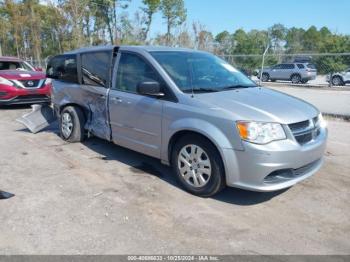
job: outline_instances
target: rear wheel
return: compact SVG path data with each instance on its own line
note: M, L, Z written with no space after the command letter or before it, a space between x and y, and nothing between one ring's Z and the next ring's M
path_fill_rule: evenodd
M264 83L265 82L269 81L270 77L268 73L263 73L261 79Z
M208 140L198 135L188 135L181 138L176 143L172 155L172 165L177 178L183 187L189 192L195 195L206 197L208 197L216 194L223 189L225 185L224 170L220 155L215 146Z
M85 122L85 117L82 111L79 107L69 106L63 109L61 113L60 122L59 120L60 126L60 133L63 140L70 142L80 142L84 140L85 136L85 132L84 128Z
M308 80L303 80L300 82L304 84L308 83Z
M332 79L332 85L336 86L340 86L344 85L341 77L339 76L333 76Z
M295 74L291 76L291 80L293 84L297 84L301 82L301 76L299 74Z

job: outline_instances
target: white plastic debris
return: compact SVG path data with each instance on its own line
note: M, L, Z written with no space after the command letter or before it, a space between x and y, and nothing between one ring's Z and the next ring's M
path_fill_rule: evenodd
M31 132L35 134L49 126L50 124L56 120L54 113L51 107L46 105L44 106L37 104L33 105L32 106L32 112L28 113L17 119L16 120L16 121L21 123L27 127Z

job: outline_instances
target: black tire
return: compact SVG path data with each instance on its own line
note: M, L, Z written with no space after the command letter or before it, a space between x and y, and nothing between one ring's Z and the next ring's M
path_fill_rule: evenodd
M343 86L344 84L343 79L339 76L333 76L332 79L332 85L335 86Z
M209 197L214 195L221 191L225 186L225 175L224 166L220 154L214 145L210 141L203 137L199 135L192 134L184 136L177 141L174 146L172 153L171 161L174 172L178 181L183 187L187 191L195 195L203 197ZM188 145L194 145L198 146L203 149L208 156L211 166L211 174L207 182L204 186L200 187L195 187L189 184L181 174L180 169L178 163L178 159L180 155L180 151Z
M85 118L84 114L80 108L79 107L71 106L67 106L62 110L59 123L60 131L60 135L63 140L73 143L76 142L80 142L84 141L85 137L85 132L84 128L85 122ZM71 133L69 135L65 135L64 128L63 119L66 114L67 114L71 117L72 127Z
M308 83L308 80L302 80L301 83L304 84Z
M298 74L293 74L290 79L291 79L291 80L293 84L297 84L301 83L301 76Z
M261 79L262 82L268 82L270 78L269 74L267 73L263 73Z

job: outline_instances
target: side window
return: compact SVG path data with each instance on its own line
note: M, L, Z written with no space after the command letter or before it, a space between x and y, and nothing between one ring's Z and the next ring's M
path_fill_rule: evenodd
M107 87L108 83L110 66L111 54L110 52L93 52L91 53L84 53L81 55L82 73L82 83L88 85Z
M280 64L276 65L272 68L275 69L282 69L282 65Z
M56 79L69 82L78 83L77 70L76 55L61 55L59 56L53 57L49 62L47 68L47 77L49 78Z
M12 62L8 61L9 62L0 62L0 70L16 70L16 69L20 68L20 63L16 62Z
M294 64L282 64L282 69L286 70L290 69L294 69Z
M302 64L297 64L298 68L300 69L304 69L304 65Z
M135 93L137 92L137 86L140 82L147 81L156 81L161 82L156 71L140 57L136 55L127 53L122 53L121 56L118 67L116 89L118 90L130 92Z

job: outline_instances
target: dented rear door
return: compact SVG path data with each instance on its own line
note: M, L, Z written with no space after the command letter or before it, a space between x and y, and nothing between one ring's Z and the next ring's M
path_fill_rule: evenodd
M104 50L102 51L98 51L82 53L80 56L81 80L81 88L82 94L81 101L90 113L87 120L87 129L96 136L105 139L110 140L111 134L108 119L108 106L107 104L108 90L110 83L111 69L113 58L113 50Z

